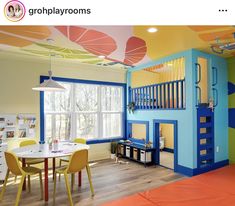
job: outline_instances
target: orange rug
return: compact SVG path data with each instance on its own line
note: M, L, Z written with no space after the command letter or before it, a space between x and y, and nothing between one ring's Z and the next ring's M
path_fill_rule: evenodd
M230 206L235 205L235 165L231 165L210 172L187 179L176 182L154 189L143 192L104 204L103 206L154 206L202 206Z

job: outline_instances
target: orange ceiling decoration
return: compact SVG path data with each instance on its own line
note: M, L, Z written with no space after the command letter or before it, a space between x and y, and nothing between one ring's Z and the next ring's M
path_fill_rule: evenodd
M22 47L27 46L31 44L32 44L32 42L21 38L8 35L9 34L0 33L0 44L9 45L9 46Z
M235 43L235 27L233 26L189 26L190 29L197 32L199 38L206 42L208 42L209 47L212 52L218 55L224 56L226 57L235 56L234 53L234 49L233 51L229 49L225 49L226 47L228 48L228 46Z
M22 26L18 27L10 26L0 26L0 44L4 44L17 47L24 47L33 44L34 41L37 40L41 40L46 38L50 36L51 33L49 28L46 26L39 26L35 27L29 26Z
M205 41L209 41L224 40L233 40L234 36L233 38L233 33L235 32L235 28L233 29L220 31L216 32L212 32L200 34L199 35L200 38Z
M221 56L225 58L235 56L235 51L226 49L220 53L212 50L212 46L222 51L223 45L234 42L235 38L232 36L235 32L235 26L155 26L159 30L155 33L150 33L147 31L150 26L144 26L0 26L0 50L7 52L12 52L24 55L23 57L28 58L29 56L44 57L48 57L52 51L60 58L77 61L82 63L125 68L135 66L176 53L193 48L209 53ZM50 44L46 39L53 39L54 43Z
M164 67L164 64L157 64L159 65L155 65L150 67L148 67L143 70L155 73L158 72L156 71Z
M200 32L212 30L219 29L223 29L229 27L227 26L189 26L189 28L190 28L196 32Z
M124 63L128 65L133 65L143 59L146 54L147 49L145 41L139 38L135 37L132 37L128 39L126 47Z
M110 36L104 33L90 29L88 29L76 26L56 26L55 28L57 29L71 41L76 43L80 45L86 50L91 53L97 55L102 55L106 56L113 52L117 47L115 40Z

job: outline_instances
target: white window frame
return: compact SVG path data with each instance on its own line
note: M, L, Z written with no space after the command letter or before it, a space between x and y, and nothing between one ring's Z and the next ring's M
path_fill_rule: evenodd
M70 115L71 115L71 120L70 137L67 138L71 140L77 137L77 115L85 113L92 114L97 114L97 133L95 138L87 138L88 142L90 139L91 141L96 140L103 140L101 139L107 140L111 139L122 138L124 137L125 125L124 123L125 119L125 106L124 108L125 102L125 90L124 86L120 85L104 84L95 84L79 82L65 82L61 81L61 83L64 83L71 84L72 89L71 102L71 111L66 112L62 111L54 112L56 111L45 111L44 109L44 141L47 141L46 132L47 125L46 120L46 115L52 115L53 122L52 120L51 124L52 132L51 131L52 137L55 137L56 132L55 131L56 128L55 123L55 115L65 114ZM75 106L75 85L78 84L84 84L98 86L97 96L97 100L98 104L97 107L97 111L81 111L83 112L76 111ZM121 88L121 110L119 111L102 111L101 104L101 90L102 86L109 87L116 87ZM121 119L120 120L121 131L120 136L110 137L104 137L103 134L103 117L102 119L103 114L120 114ZM43 104L45 104L45 100L44 99Z

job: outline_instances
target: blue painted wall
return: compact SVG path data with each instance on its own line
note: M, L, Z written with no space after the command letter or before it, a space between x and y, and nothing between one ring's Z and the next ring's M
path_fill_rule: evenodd
M227 93L228 95L227 76L227 63L226 59L211 54L207 54L193 49L193 64L197 62L197 57L202 57L207 58L209 63L208 68L209 68L208 73L208 81L209 97L216 98L213 95L212 88L218 89L218 104L214 110L214 131L215 137L214 135L215 157L215 162L223 161L228 159L228 102L228 98ZM213 79L213 74L212 67L216 67L218 72L218 82L216 86L212 87ZM196 168L196 150L194 150L194 168ZM194 135L196 138L196 122L194 121ZM197 148L197 141L195 137L194 142L194 148ZM194 118L192 119L196 120L196 109L194 106ZM196 96L195 91L193 95L193 99L195 102ZM216 147L219 147L219 151L217 153ZM195 73L194 71L193 76L195 80Z
M215 162L217 162L228 159L228 119L227 84L227 67L225 59L219 57L214 55L210 55L193 49L187 51L172 55L149 63L141 66L129 69L127 75L127 87L131 86L131 72L141 70L141 69L175 59L181 57L185 57L186 100L186 110L137 110L132 114L127 113L127 120L140 120L149 121L149 140L153 141L153 119L174 120L178 120L178 165L188 168L193 169L197 167L197 132L196 103L195 80L196 78L195 65L198 55L207 58L209 63L209 86L212 82L212 72L211 67L214 66L218 68L218 83L215 87L218 91L219 105L215 108ZM209 87L210 97L212 94L212 87ZM219 151L216 153L216 147L219 146Z
M215 162L217 162L228 159L228 94L228 88L227 84L228 80L227 73L227 63L225 59L214 56L212 57L213 61L213 64L217 65L218 69L218 85L217 83L216 87L218 90L218 105L215 109L215 146L219 146L219 150L217 153L215 150Z
M193 159L192 151L194 150L193 135L193 110L194 104L192 96L194 88L193 86L192 67L192 50L187 51L183 52L166 57L156 61L154 61L144 65L130 69L127 75L127 86L131 86L131 72L140 70L147 67L158 64L178 58L185 57L185 66L186 72L185 70L186 80L186 110L152 110L154 111L148 110L147 111L139 110L135 111L134 114L127 114L127 120L142 120L149 121L149 137L150 141L153 141L153 120L156 119L178 120L178 164L186 167L193 168Z

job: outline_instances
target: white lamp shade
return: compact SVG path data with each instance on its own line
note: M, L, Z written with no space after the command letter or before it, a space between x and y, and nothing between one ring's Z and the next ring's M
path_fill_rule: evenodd
M42 83L36 87L32 88L32 90L39 91L64 91L66 90L63 86L58 83L51 78L47 79L49 80L46 80Z

